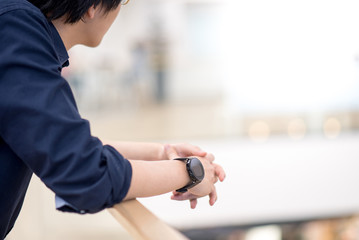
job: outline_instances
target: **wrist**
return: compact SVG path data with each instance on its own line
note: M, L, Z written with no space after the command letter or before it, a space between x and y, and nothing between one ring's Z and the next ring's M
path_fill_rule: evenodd
M170 164L175 164L176 166L177 172L176 179L179 175L180 177L179 185L175 187L177 188L176 189L180 188L186 185L190 180L190 178L186 169L186 163L182 161L168 161L172 163Z
M189 182L189 178L184 163L179 161L151 161L135 160L137 161L131 160L130 161L132 168L132 177L129 192L127 193L126 200L138 197L148 197L162 194L166 193L171 192L176 189L181 188Z
M186 185L176 190L177 192L181 192L181 193L185 192L189 189L201 183L205 176L205 173L204 168L201 162L198 158L192 157L188 157L190 158L176 158L172 160L177 160L182 162L185 163L186 172L187 172L189 179L189 180Z

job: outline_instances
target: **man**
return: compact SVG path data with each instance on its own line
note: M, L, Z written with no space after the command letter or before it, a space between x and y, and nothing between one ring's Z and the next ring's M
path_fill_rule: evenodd
M157 195L173 191L173 200L190 200L192 209L196 206L196 198L209 195L211 206L215 203L217 196L214 185L218 179L223 181L225 176L223 169L218 165L213 163L214 157L194 146L187 144L166 145L151 143L131 143L115 142L105 145L97 138L91 136L89 123L79 115L70 87L61 74L61 69L69 65L67 52L70 48L78 44L94 47L98 45L120 11L121 5L127 3L120 0L1 0L0 4L0 239L4 238L12 228L20 211L32 173L36 174L56 195L56 205L59 210L81 213L94 213L127 199ZM159 161L190 156L198 157L175 161ZM193 176L199 170L204 172L194 181ZM189 164L195 164L192 170L185 169L193 167Z

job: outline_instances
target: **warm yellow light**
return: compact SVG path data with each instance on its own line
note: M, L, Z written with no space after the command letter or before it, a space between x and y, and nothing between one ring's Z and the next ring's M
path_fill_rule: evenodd
M249 137L254 141L261 142L265 141L269 138L270 134L270 128L268 124L266 122L262 121L255 121L250 125L248 133Z
M330 139L334 139L338 137L341 131L342 126L338 119L334 118L328 118L324 123L323 127L323 131L325 136Z
M297 118L299 119L294 119L290 121L287 128L289 137L294 140L299 140L303 138L305 136L307 129L306 125L303 119Z

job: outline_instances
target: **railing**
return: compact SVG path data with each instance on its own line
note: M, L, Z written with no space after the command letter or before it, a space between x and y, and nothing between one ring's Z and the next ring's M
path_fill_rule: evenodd
M162 221L157 217L150 211L139 202L136 200L129 200L116 205L112 208L108 210L115 218L130 234L134 239L143 240L189 240L179 232Z

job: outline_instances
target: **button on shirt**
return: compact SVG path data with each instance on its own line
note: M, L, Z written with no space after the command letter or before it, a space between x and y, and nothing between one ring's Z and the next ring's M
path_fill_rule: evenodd
M94 213L111 206L121 201L127 193L131 182L132 171L130 163L113 148L108 145L104 146L98 138L91 136L89 123L80 117L70 88L67 82L61 75L62 68L68 65L68 55L63 43L56 29L37 8L25 0L0 0L0 7L0 239L3 239L13 226L21 208L32 173L36 174L64 203L59 210L66 211L75 211L81 213Z

